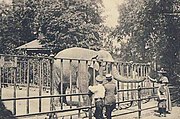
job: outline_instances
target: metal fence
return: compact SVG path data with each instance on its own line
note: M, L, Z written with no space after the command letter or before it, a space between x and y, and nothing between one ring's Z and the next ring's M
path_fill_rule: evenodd
M89 66L89 62L92 60L76 59L55 59L51 57L35 57L4 55L0 55L0 74L1 74L0 78L1 84L0 91L1 101L3 101L8 109L12 110L13 114L17 117L21 117L43 115L47 115L50 117L68 117L72 118L75 117L79 117L83 115L92 118L93 108L94 110L94 104L92 103L87 106L84 106L80 103L84 100L81 98L85 95L89 95L88 92L83 92L79 91L79 83L73 84L73 80L72 62L77 62L78 72L81 65L85 64L86 70ZM117 109L121 109L128 108L134 105L138 105L138 110L132 112L130 113L138 112L140 118L141 114L141 103L146 102L150 100L150 98L154 98L155 90L155 85L147 79L140 83L126 83L116 82L118 91L117 98ZM134 79L142 78L146 78L147 74L151 70L149 64L141 63L115 62L111 62L103 61L106 65L106 72L111 72L109 67L113 64L115 64L120 74L123 76ZM62 94L63 86L61 83L61 94L55 94L55 80L56 80L53 76L54 60L58 60L61 67L60 73L63 74L63 62L68 61L70 69L69 78L69 86L67 90L66 89L66 94ZM81 102L74 105L66 105L62 103L59 106L55 105L55 99L60 98L61 103L63 98L63 97L67 97L70 102ZM63 81L63 75L61 75L59 80ZM91 74L93 75L93 80L95 80L95 74ZM95 69L93 69L93 73L95 73ZM117 114L112 116L118 116ZM79 82L77 77L77 82ZM95 65L95 62L92 64Z

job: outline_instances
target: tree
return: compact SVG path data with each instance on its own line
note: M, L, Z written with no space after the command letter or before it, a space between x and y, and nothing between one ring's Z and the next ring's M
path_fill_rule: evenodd
M162 64L168 67L171 73L175 72L173 71L180 72L179 67L180 69L180 57L179 59L180 53L180 39L179 41L180 33L179 35L180 27L180 14L176 14L179 13L180 13L180 2L179 0L175 0L169 1L165 0L167 1L161 1L163 12L165 15L166 27L165 32L167 40L166 46L166 50L163 50L162 53L163 56L161 60Z
M126 38L127 42L129 45L127 51L130 56L132 56L132 50L134 51L133 53L135 53L136 61L140 61L141 60L146 61L151 60L147 54L147 50L149 50L151 49L147 49L147 45L154 45L158 43L156 40L157 43L154 43L154 39L162 36L157 34L156 31L157 30L160 32L162 32L159 27L163 21L159 22L161 16L156 14L155 13L153 7L156 3L151 1L145 0L132 0L120 6L119 11L120 15L119 20L119 25L114 32L113 35L115 35L119 40L122 39ZM155 20L158 16L158 20L159 21ZM157 49L152 49L152 50L156 50ZM152 41L153 43L153 44L151 43Z
M132 59L132 57L135 57L135 61L140 61L147 62L155 60L161 64L161 66L169 67L169 62L173 67L174 65L174 59L177 59L177 55L179 48L178 31L179 33L179 16L174 17L170 15L166 15L167 12L172 12L172 6L176 5L174 0L172 1L166 0L127 0L129 1L119 7L119 24L112 34L114 36L116 36L121 42L125 37L127 41L127 47L124 48L127 53L124 58L127 60ZM179 6L179 3L176 4L177 5Z
M38 24L40 31L44 34L45 38L45 39L42 40L42 45L43 43L45 47L52 48L56 52L63 49L76 46L81 47L93 49L98 49L95 47L101 46L102 42L102 36L101 34L104 27L102 24L103 21L100 15L101 11L96 1L82 0L70 0L72 1L65 0L57 1L45 0L40 3L38 14L36 18L36 20L40 24Z
M1 22L2 27L1 33L4 35L1 38L2 41L6 43L1 51L2 53L14 51L8 49L13 49L18 46L33 40L38 37L40 33L44 35L44 39L41 39L41 43L48 48L52 48L56 52L57 52L63 49L75 46L88 48L93 49L99 49L102 45L102 39L104 27L102 24L103 21L101 15L100 17L101 12L102 0L70 0L72 1L64 0L52 0L54 1L48 0L28 0L23 4L19 4L13 3L13 7L9 6L7 15L3 16Z
M16 47L32 40L36 38L36 36L34 33L34 20L36 12L36 10L35 6L32 1L33 0L30 0L26 2L25 6L19 5L18 5L14 3L13 6L8 4L2 3L1 4L1 19L0 17L1 21L1 29L0 33L1 35L0 39L1 43L1 48L0 52L3 53L15 53L14 47L15 49Z

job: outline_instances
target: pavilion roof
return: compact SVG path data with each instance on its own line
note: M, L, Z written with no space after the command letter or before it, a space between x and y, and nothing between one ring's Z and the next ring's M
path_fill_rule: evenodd
M18 47L15 49L27 49L25 50L30 49L44 49L43 45L41 45L38 39L36 39L32 41Z

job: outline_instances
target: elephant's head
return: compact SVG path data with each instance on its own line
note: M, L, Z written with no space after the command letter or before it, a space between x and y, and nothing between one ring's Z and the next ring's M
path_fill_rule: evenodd
M120 75L118 69L117 71L117 67L114 61L114 60L111 55L108 51L100 50L101 51L97 51L97 55L92 58L93 59L95 59L94 64L92 61L90 68L89 66L89 71L92 71L94 65L94 68L96 72L95 76L96 74L97 76L97 74L105 76L105 74L110 73L112 74L114 79L121 82L127 83L131 83L131 82L135 83L142 82L145 78L134 79L125 77L126 76L122 76ZM92 75L92 72L91 73Z

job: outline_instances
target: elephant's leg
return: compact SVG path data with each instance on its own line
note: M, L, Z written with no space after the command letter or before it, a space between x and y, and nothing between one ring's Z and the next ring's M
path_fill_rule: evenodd
M81 93L88 93L88 82L86 81L83 82L82 80L79 86L79 89ZM88 106L90 104L89 95L83 95L82 98L83 98L83 102L82 105L84 106Z
M68 86L68 83L65 83L61 84L60 82L59 87L59 94L66 94L66 90ZM64 97L60 98L60 103L64 103L67 104L66 96L62 96ZM61 87L62 84L62 89ZM61 92L61 90L62 90L62 91Z
M89 83L88 86L90 86L91 84L91 86L95 84L94 80L95 82L95 79L93 79L93 68L88 68L88 79ZM99 72L95 70L95 78L98 74L99 76Z
M60 101L60 97L54 97L54 104L55 106L59 106L61 102ZM56 89L54 91L54 95L59 95L60 94L59 91L59 85L57 85Z
M59 95L67 93L66 92L66 88L67 90L68 84L67 83L63 83L62 85L62 89L61 87L61 83L59 83L56 88L55 93L54 91L54 95L57 95L61 94ZM64 97L55 97L54 99L55 101L54 102L56 106L58 106L64 103L67 104L66 96L62 96ZM62 91L61 92L61 90L62 90Z

